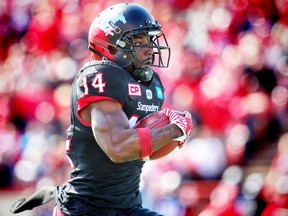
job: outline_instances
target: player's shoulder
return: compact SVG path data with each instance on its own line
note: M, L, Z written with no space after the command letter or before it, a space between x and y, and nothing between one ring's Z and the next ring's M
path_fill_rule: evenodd
M161 79L158 73L154 71L153 72L153 77L159 81L161 81Z
M84 74L91 73L101 72L110 73L116 72L119 73L127 73L126 70L119 65L111 61L107 60L102 60L100 61L91 61L86 63L80 70L81 73L86 73Z
M160 75L156 72L154 70L153 77L153 81L154 85L162 87L164 90L164 88Z

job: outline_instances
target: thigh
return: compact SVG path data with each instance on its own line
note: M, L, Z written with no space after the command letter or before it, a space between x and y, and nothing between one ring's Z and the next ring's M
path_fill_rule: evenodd
M135 207L136 208L126 209L107 209L97 208L92 212L84 216L164 216L145 208Z
M164 216L160 214L149 209L140 207L134 207L136 208L129 209L126 214L123 215L127 216Z

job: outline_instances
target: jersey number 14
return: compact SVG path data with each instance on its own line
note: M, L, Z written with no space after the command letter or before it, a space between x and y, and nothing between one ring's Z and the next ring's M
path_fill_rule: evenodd
M96 74L92 81L91 86L96 89L98 89L98 93L103 93L106 85L106 82L103 81L103 74L101 73L96 73ZM84 89L84 95L88 95L89 93L88 82L88 78L86 75L82 80L83 85Z

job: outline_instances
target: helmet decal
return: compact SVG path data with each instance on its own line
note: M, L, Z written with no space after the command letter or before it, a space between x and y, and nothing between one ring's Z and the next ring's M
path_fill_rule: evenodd
M99 27L105 34L105 36L109 35L114 36L114 33L119 34L121 33L121 29L115 24L120 21L124 24L126 24L126 20L124 15L122 13L112 17L111 16L111 20L104 20L98 25L100 25Z

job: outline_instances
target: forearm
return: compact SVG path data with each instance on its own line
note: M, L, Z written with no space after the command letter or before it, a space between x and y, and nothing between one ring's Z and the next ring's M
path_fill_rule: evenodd
M103 135L103 130L101 137L106 139L100 139L96 137L97 142L109 158L116 163L140 159L141 155L141 143L141 139L138 134L136 129L122 129L113 132L114 135L112 136ZM150 136L152 145L152 152L157 150L166 144L171 142L174 139L181 136L181 130L174 124L170 124L161 128L153 129L149 129ZM149 143L146 139L144 145ZM97 134L99 135L99 130Z
M152 140L153 148L152 150L153 152L157 150L166 144L171 142L174 139L182 135L182 133L180 129L174 124L170 124L161 128L155 129L151 129L150 132Z

